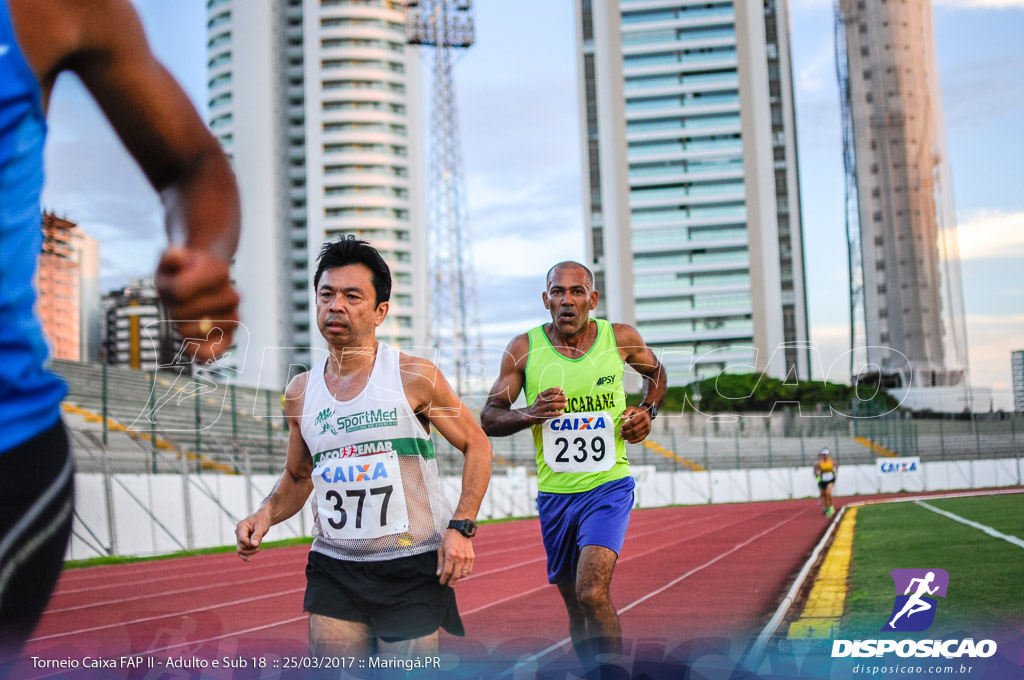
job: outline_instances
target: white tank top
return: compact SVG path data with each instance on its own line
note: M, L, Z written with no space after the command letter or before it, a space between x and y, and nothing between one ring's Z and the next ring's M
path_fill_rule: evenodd
M414 414L404 393L399 366L400 352L380 341L368 383L360 394L349 401L336 401L323 380L327 358L314 366L308 378L300 430L313 459L311 504L314 518L312 550L337 559L357 561L388 560L437 550L453 509L441 489L433 445L420 419Z

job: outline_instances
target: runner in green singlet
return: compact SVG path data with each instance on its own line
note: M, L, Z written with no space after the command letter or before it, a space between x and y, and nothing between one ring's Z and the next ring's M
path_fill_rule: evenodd
M553 320L513 339L503 359L500 374L480 415L484 431L490 436L506 436L529 427L533 429L538 473L538 504L545 547L549 582L557 586L568 610L571 640L585 669L595 666L597 654L621 653L621 627L609 593L613 570L622 546L633 501L633 485L624 443L638 443L647 437L667 386L664 368L633 327L589 318L599 299L590 270L576 262L563 262L550 269L542 299ZM622 376L627 363L643 377L643 401L639 407L626 407ZM525 389L528 407L513 410L512 404Z

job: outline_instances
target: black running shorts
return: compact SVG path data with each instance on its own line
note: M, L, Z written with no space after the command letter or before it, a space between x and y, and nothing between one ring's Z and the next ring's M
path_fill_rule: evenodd
M362 562L338 560L311 550L306 568L307 584L303 605L304 611L332 618L366 624L373 635L389 643L428 636L441 627L453 635L463 636L465 632L458 612L454 590L449 586L440 584L436 572L438 560L437 552L433 551L394 560Z
M61 571L72 524L73 508L73 469L67 436L62 422L58 420L54 426L19 446L0 453L0 661L14 656L33 631L44 610Z

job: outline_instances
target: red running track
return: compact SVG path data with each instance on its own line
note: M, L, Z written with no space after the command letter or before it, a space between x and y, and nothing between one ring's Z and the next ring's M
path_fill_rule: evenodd
M128 655L185 658L307 656L307 618L301 611L307 546L267 550L247 565L231 553L74 570L63 573L49 607L24 655L46 658L118 657ZM612 599L621 617L625 653L655 655L697 638L727 638L736 657L769 616L828 525L815 499L792 501L635 510L612 584ZM474 543L477 556L473 574L457 585L457 596L468 637L459 639L442 633L441 651L462 657L516 662L542 653L541 664L551 659L573 660L567 639L567 617L557 589L547 584L539 521L534 519L483 526ZM10 677L57 677L53 670L35 669L26 664Z

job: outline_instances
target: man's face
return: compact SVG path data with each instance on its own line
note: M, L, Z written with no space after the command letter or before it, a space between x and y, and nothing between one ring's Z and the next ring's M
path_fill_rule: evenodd
M355 344L373 334L376 327L381 324L386 316L389 306L387 302L376 304L376 296L370 269L360 263L339 267L334 267L323 272L317 290L317 322L319 330L330 346L345 346Z
M589 320L589 312L596 308L599 296L589 283L586 271L578 267L565 267L552 272L549 278L546 292L542 294L544 304L551 314L552 322L556 329L564 336L573 336L585 330Z

